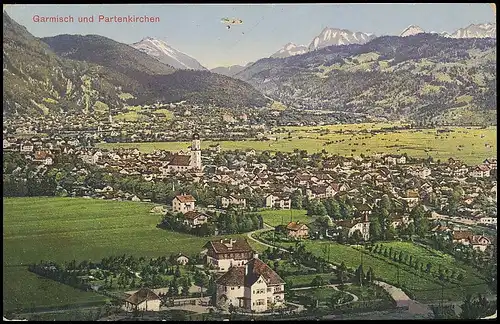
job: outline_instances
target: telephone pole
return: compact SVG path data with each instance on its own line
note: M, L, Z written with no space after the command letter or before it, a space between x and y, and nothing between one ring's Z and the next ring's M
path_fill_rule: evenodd
M398 286L400 286L400 277L399 264L397 264L397 278Z
M293 211L290 207L290 222L292 222L292 219Z

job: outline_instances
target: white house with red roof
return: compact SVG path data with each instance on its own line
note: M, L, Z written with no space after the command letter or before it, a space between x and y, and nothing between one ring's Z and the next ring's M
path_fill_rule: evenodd
M208 242L204 247L207 249L206 254L206 263L215 267L220 271L228 271L229 268L233 266L240 266L252 259L254 252L246 239L242 238L238 238L236 239L224 239Z
M239 266L231 267L229 271L216 280L216 305L222 308L227 308L231 305L238 308L248 311L259 312L264 312L274 307L278 308L284 306L285 300L285 294L284 290L285 282L281 277L266 264L260 260L255 256L243 266Z
M172 207L174 212L179 212L186 213L190 211L194 211L195 209L195 205L196 199L191 195L178 195L173 199L172 203Z

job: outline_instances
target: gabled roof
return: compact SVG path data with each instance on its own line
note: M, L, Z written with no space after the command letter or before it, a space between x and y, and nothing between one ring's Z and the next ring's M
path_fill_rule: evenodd
M204 217L208 218L208 214L207 216L206 214L194 211L190 211L184 214L184 218L188 220L194 220L200 217Z
M190 164L190 156L188 155L181 155L177 154L173 156L173 157L169 164L169 165L176 166L189 166Z
M453 234L453 239L456 240L468 239L469 237L473 235L474 234L470 231L467 231L461 230L459 231L454 231Z
M141 288L141 289L130 296L126 299L126 301L132 304L137 305L141 304L143 302L153 300L159 300L160 298L158 295L151 290L147 288Z
M306 224L297 222L290 222L286 227L287 230L296 231L297 231L304 227L304 225L307 229L309 227Z
M228 272L215 281L217 284L227 286L241 286L250 287L262 277L267 285L273 285L284 284L285 282L281 277L266 264L257 258L254 258L248 262L245 266L230 268Z
M216 240L208 242L205 246L207 248L212 248L215 253L221 253L236 252L240 253L245 252L253 252L253 250L245 238L236 238L238 239L222 240ZM232 240L232 245L231 243Z
M182 203L195 202L196 202L196 199L191 195L179 195L174 198L178 200Z
M473 235L469 237L469 239L470 243L474 245L484 245L486 244L479 242L483 239L487 240L486 246L487 245L491 244L491 240L488 238L482 235Z

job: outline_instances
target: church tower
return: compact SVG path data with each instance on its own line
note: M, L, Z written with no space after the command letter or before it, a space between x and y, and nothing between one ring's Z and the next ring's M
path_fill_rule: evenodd
M195 169L202 170L201 151L201 142L198 134L194 133L192 138L191 153L190 165Z

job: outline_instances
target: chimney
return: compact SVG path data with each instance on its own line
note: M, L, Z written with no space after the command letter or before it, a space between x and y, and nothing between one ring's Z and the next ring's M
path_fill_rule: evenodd
M253 258L256 259L258 259L258 253L256 252L253 253Z

